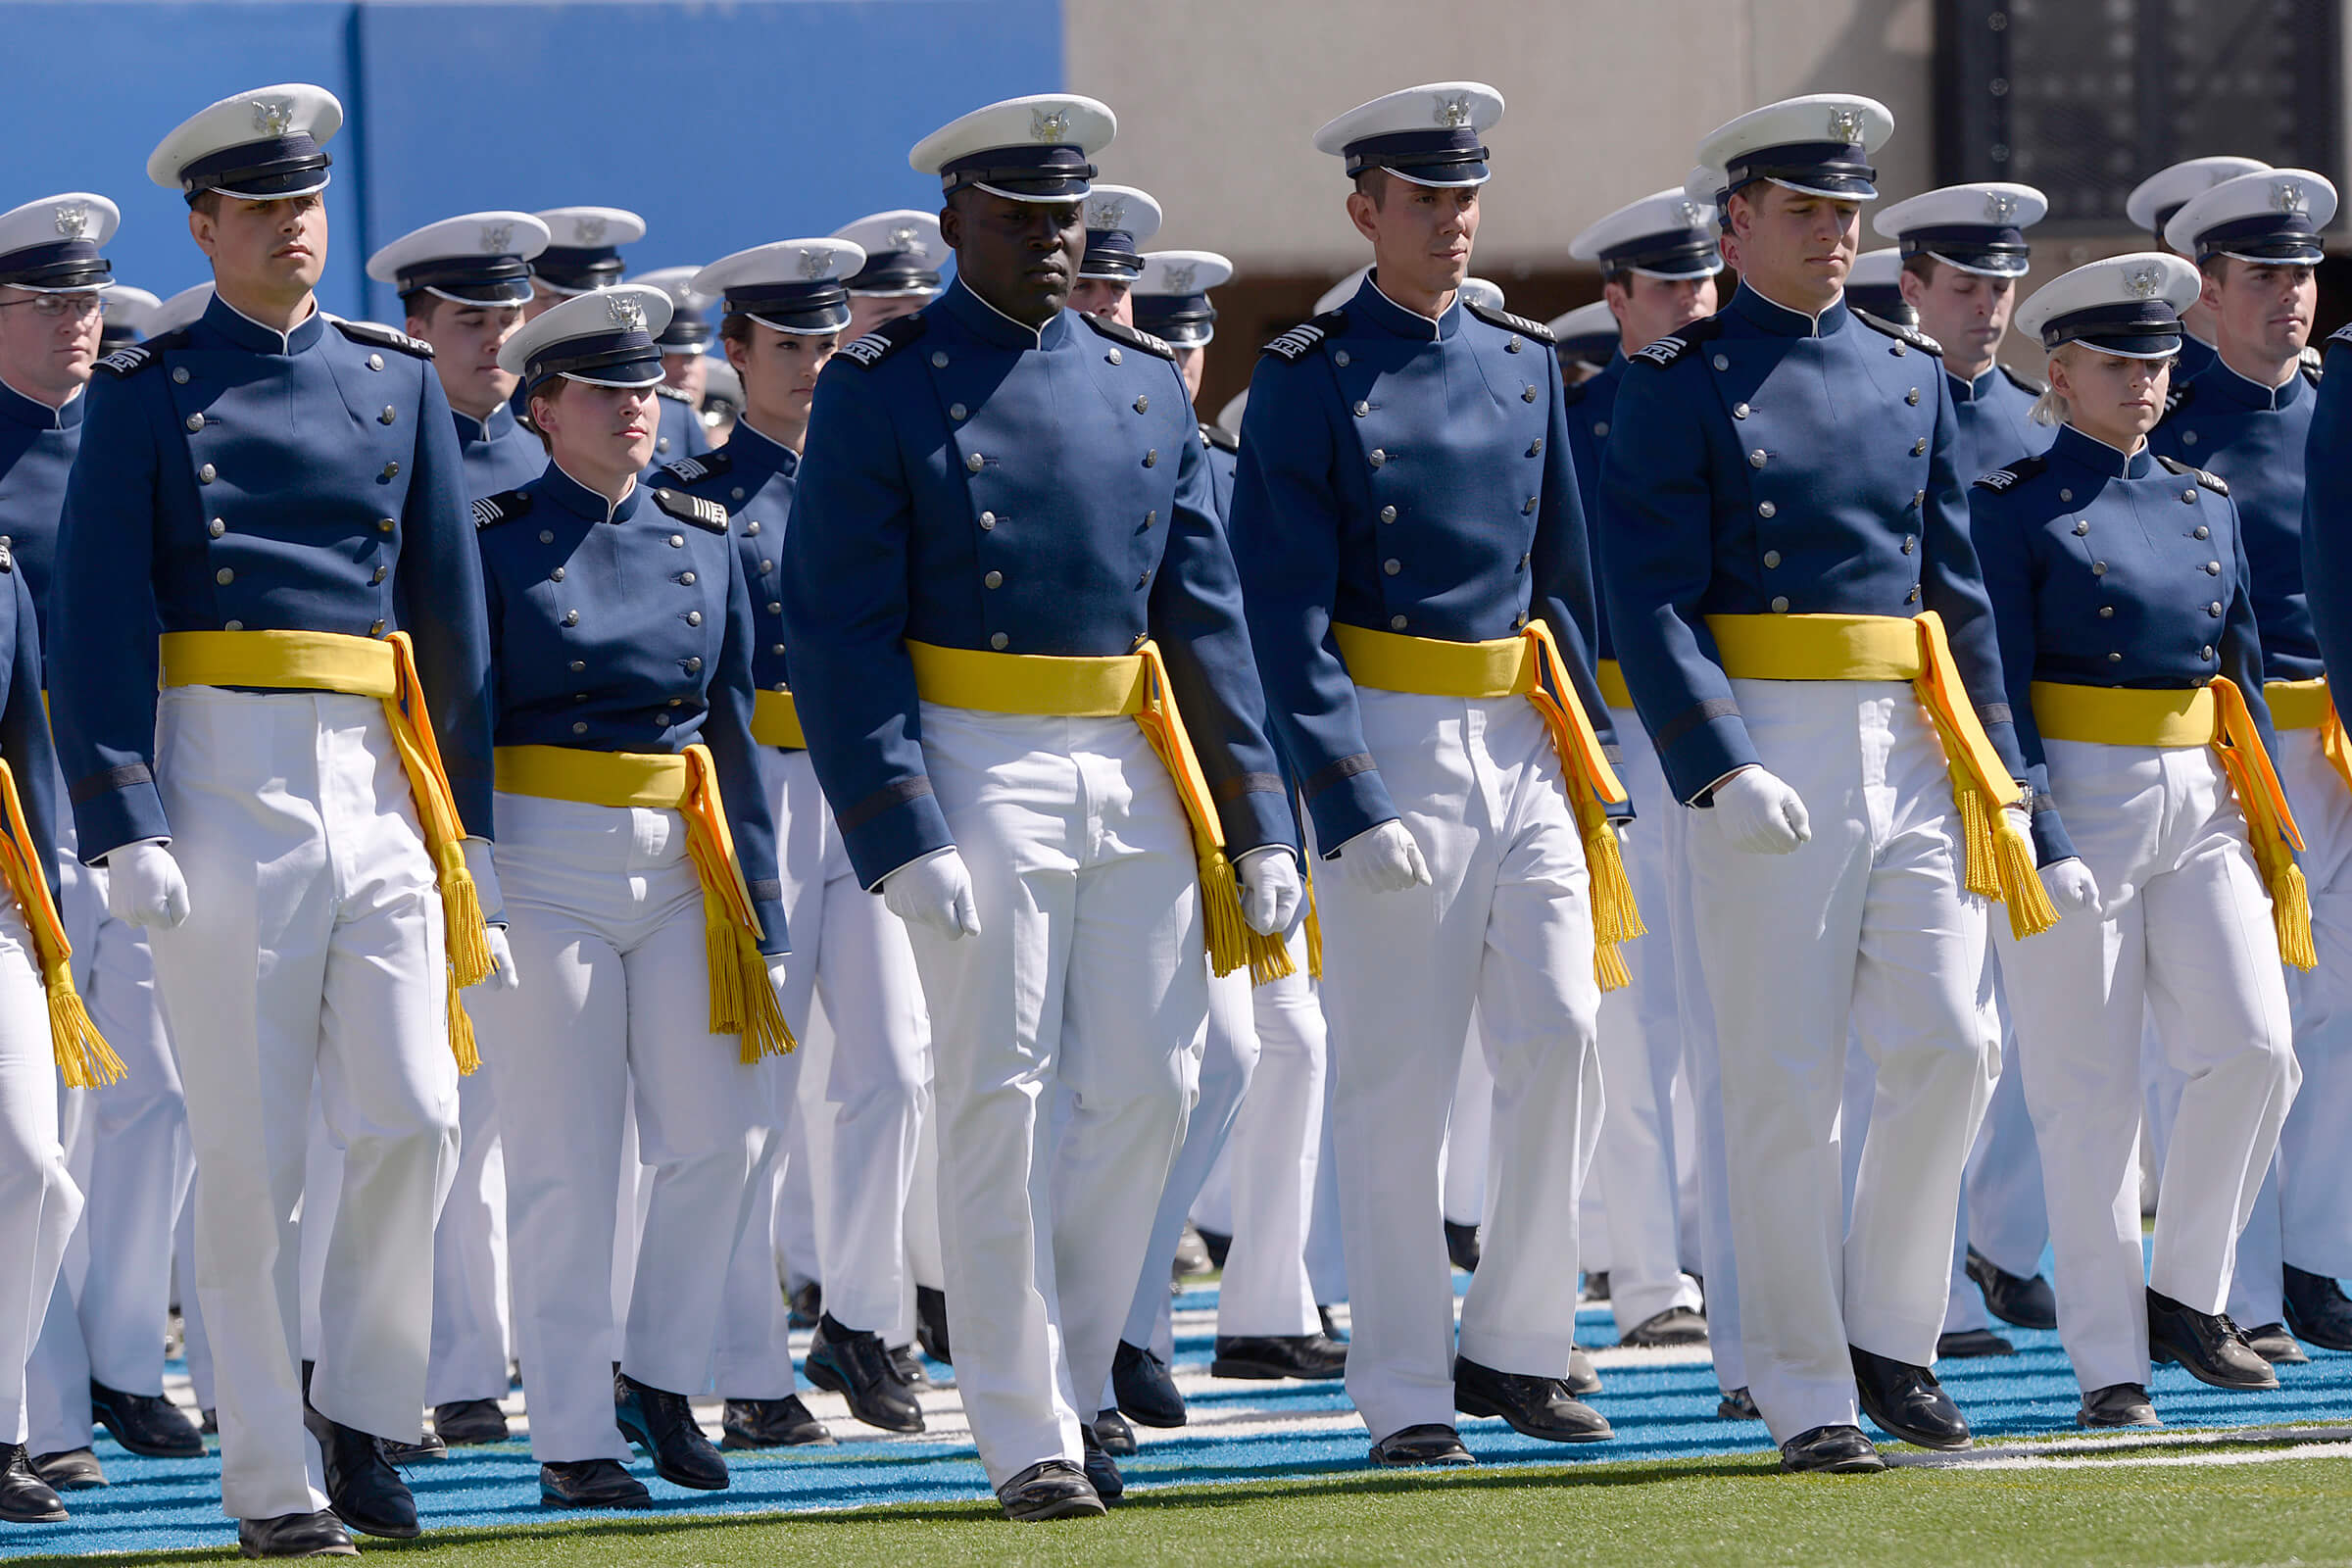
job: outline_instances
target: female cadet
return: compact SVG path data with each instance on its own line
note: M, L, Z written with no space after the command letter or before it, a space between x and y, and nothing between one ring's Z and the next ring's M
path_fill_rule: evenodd
M552 463L535 482L475 503L494 654L501 878L525 983L483 1008L503 1116L517 1352L528 1371L532 1445L550 1506L647 1506L647 1490L619 1467L634 1442L664 1480L693 1489L723 1490L729 1474L687 1407L710 1368L728 1258L743 1220L758 1056L791 1045L775 998L785 942L771 812L760 784L752 737L751 604L723 507L641 482L658 427L659 337L671 306L660 289L627 285L561 302L524 326L500 350L502 367L521 375ZM615 1338L609 1288L624 1098L633 1092L642 1157L654 1174L624 1332Z
M2017 323L2049 351L2050 390L2034 413L2061 428L2048 452L1984 475L1971 490L1972 520L2000 638L2002 665L2034 792L2035 858L2063 919L2049 935L2002 951L2030 1108L2043 1152L2061 1334L2083 1394L2080 1426L2157 1426L2145 1389L2151 1353L2221 1389L2276 1389L2276 1378L2223 1312L2236 1245L2297 1083L2280 957L2310 966L2309 914L2293 854L2297 835L2266 752L2270 723L2238 514L2220 479L2147 450L2180 340L2180 314L2198 298L2197 270L2179 257L2146 252L2093 263L2051 282L2024 305ZM2186 1077L2144 1284L2135 1146L2143 1006L2174 1067Z

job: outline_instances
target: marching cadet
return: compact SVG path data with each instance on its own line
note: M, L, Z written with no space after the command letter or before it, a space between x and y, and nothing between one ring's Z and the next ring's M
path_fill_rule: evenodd
M2344 1200L2352 1176L2352 786L2305 590L2302 552L2308 445L2320 373L2307 363L2324 231L2337 209L2336 189L2323 176L2306 170L2273 169L2236 176L2192 197L2167 224L2176 251L2195 261L2215 332L2216 362L2170 392L2165 417L2148 439L2156 455L2204 467L2227 481L2244 535L2277 767L2300 827L2315 940L2324 943L2318 967L2287 982L2302 1086L2279 1137L2278 1152L2239 1243L2229 1313L2266 1359L2300 1362L2296 1338L2333 1349L2352 1349L2352 1309L2334 1277L2352 1264L2352 1208Z
M1086 246L1068 308L1133 326L1131 293L1145 267L1139 247L1156 234L1163 220L1159 204L1145 191L1131 187L1097 183L1086 199Z
M2157 1426L2146 1392L2150 1353L2221 1389L2276 1389L2278 1379L2223 1311L2237 1235L2250 1210L2297 1080L2280 959L2310 967L2311 926L2295 862L2296 827L2273 767L2248 542L2227 483L2186 463L2155 454L2145 436L2160 416L2181 311L2198 297L2198 270L2179 256L2143 253L2092 263L2044 285L2019 312L2019 326L2050 351L2044 416L2064 421L2047 453L1989 472L1971 489L1973 524L1999 633L2002 666L2035 801L2032 826L2042 876L2067 919L2040 942L2003 941L2002 963L2031 1110L2040 1135L2056 1266L2058 1327L2082 1392L2080 1426ZM2185 1082L2144 1278L2135 1143L2140 1124L2139 1058L2144 1014Z
M662 433L657 437L656 466L711 451L708 435L699 416L710 360L709 352L715 335L707 314L710 301L690 286L700 268L686 266L658 269L631 280L662 290L672 301L672 315L657 343L662 354L663 382L656 394L662 399Z
M532 300L524 307L526 321L564 300L621 283L625 270L618 248L643 239L648 225L638 214L621 209L587 206L548 209L533 216L549 229L550 238L544 248L531 259Z
M1848 273L1844 295L1849 310L1869 315L1896 325L1915 329L1919 327L1918 313L1901 288L1902 255L1899 247L1886 247L1857 255ZM1703 171L1693 171L1694 177Z
M948 255L937 215L909 210L893 210L865 216L835 231L831 237L858 245L866 258L863 266L846 282L851 314L844 340L864 336L887 320L919 310L937 296L943 286L939 268Z
M469 502L517 487L543 471L546 458L537 438L516 420L512 403L519 379L499 365L499 352L520 325L533 292L530 264L546 247L550 230L538 218L519 212L487 210L426 224L378 251L368 263L368 276L398 290L408 334L433 349L433 367L453 414ZM505 1442L509 1429L499 1402L508 1391L510 1333L504 1203L485 1180L499 1143L493 1073L476 1072L460 1080L460 1165L435 1230L433 1339L426 1385L435 1435L447 1446Z
M1978 1018L1984 894L1999 893L2028 930L2054 919L2033 872L1996 649L1964 512L1950 395L1927 338L1853 313L1840 296L1891 115L1870 98L1820 93L1752 110L1708 136L1699 162L1722 172L1727 256L1742 280L1728 308L1632 356L1603 461L1600 521L1611 630L1630 694L1658 751L1672 798L1696 808L1687 853L1697 947L1716 1020L1742 1339L1750 1389L1789 1470L1878 1470L1884 1463L1857 1424L1857 1405L1889 1434L1933 1447L1965 1446L1968 1425L1930 1370L1944 1310L1959 1182L1995 1071ZM1842 1214L1837 1121L1850 1025L1876 1065L1876 1104L1849 1224Z
M912 167L940 177L958 278L936 303L849 346L818 384L798 506L779 570L800 720L854 869L908 925L931 1011L945 1252L958 1386L984 1465L1009 1517L1097 1514L1121 1482L1091 1428L1185 1112L1187 1054L1205 1012L1208 968L1274 967L1300 887L1235 582L1182 379L1159 340L1066 308L1079 269L1093 153L1110 141L1116 120L1093 99L1057 94L1012 99L962 116L913 148ZM1070 1113L1056 1136L1054 1098L1067 1089Z
M455 990L495 972L511 981L491 866L488 675L481 592L452 417L424 346L392 330L327 317L312 292L325 263L327 153L342 108L323 88L294 83L253 89L208 107L172 131L149 157L149 177L186 195L191 235L213 264L214 296L197 321L101 361L69 490L50 607L59 653L51 697L84 861L108 867L111 911L148 929L199 1168L196 1284L218 1367L223 1500L249 1556L351 1550L344 1527L399 1538L417 1534L416 1506L378 1442L418 1440L428 1353L434 1215L457 1165L457 1076L474 1053ZM297 1373L296 1213L313 1079L320 1080L345 1169L324 1279L324 1344L307 1392ZM312 1437L323 1455L324 1494L305 1475Z
M729 508L755 617L753 727L765 793L776 815L784 913L799 942L783 997L785 1019L805 1043L802 1053L762 1063L767 1099L750 1220L735 1252L719 1374L730 1443L749 1447L818 1441L824 1431L795 1396L785 1305L778 1290L772 1217L794 1105L821 1134L808 1139L812 1195L825 1210L816 1228L823 1307L805 1363L810 1383L845 1396L857 1419L891 1432L923 1430L915 1383L895 1353L906 1298L906 1217L927 1094L927 1020L905 924L859 887L804 745L790 681L777 563L790 526L814 386L850 318L845 283L865 262L856 244L827 238L785 240L740 252L705 267L691 281L697 295L718 301L726 354L745 381L747 411L727 451L670 466L663 482ZM822 998L829 1026L821 1044L808 1031L813 1002Z
M2172 220L2189 200L2218 183L2271 167L2259 159L2226 155L2189 159L2167 167L2141 181L2128 195L2125 207L2129 221L2152 234L2153 248L2185 255L2171 244L2168 231ZM2178 387L2211 368L2216 358L2217 325L2211 308L2200 298L2180 315L2181 347L2172 373L2172 383Z
M1605 1104L1592 1169L1607 1215L1609 1301L1624 1344L1650 1347L1705 1343L1709 1335L1698 1285L1683 1267L1672 1088L1686 1056L1678 970L1670 941L1633 945L1624 956L1632 983L1602 999L1598 1047ZM1602 218L1570 241L1570 256L1599 267L1604 305L1620 333L1599 374L1566 391L1567 430L1586 516L1596 516L1601 460L1629 355L1715 312L1721 261L1712 204L1675 187L1648 195ZM1623 854L1637 902L1663 916L1669 903L1665 835L1673 813L1653 749L1638 742L1615 758L1640 823ZM1641 731L1613 651L1606 613L1596 613L1596 675L1617 734L1636 737ZM1722 1294L1736 1278L1706 1269ZM1718 1117L1702 1111L1700 1124L1711 1130ZM1700 1170L1720 1163L1700 1155Z
M494 662L501 876L525 983L481 1004L481 1025L495 1039L518 1358L527 1370L532 1446L546 1506L649 1507L650 1494L620 1466L634 1443L674 1486L724 1490L729 1472L687 1404L709 1374L729 1254L744 1221L755 1064L792 1044L777 1004L787 933L774 863L774 831L752 742L752 602L723 506L641 482L653 446L668 295L654 287L619 285L563 302L531 320L500 350L503 368L521 378L550 460L540 479L474 505ZM649 1198L616 1369L610 1285L624 1102L633 1097Z
M1609 1424L1568 1392L1578 1253L1577 1192L1600 1108L1594 1020L1615 943L1639 931L1607 814L1627 800L1600 749L1610 738L1591 661L1591 577L1554 345L1542 325L1461 298L1489 168L1481 134L1502 117L1501 95L1480 82L1437 82L1375 98L1321 127L1316 149L1342 158L1354 186L1346 209L1374 253L1374 269L1345 305L1275 338L1257 364L1245 421L1232 531L1275 731L1300 779L1326 873L1319 888L1343 1227L1353 1313L1347 1381L1381 1465L1467 1464L1454 1416L1500 1416L1523 1434L1556 1442L1608 1438ZM1474 1003L1494 1083L1495 1183L1455 1351L1438 1159Z

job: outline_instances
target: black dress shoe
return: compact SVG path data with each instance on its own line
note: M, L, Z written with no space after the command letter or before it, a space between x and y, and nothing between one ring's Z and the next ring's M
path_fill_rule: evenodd
M1205 1228L1196 1227L1196 1231L1204 1248L1211 1262L1216 1269L1221 1270L1225 1265L1233 1239L1230 1233L1215 1232Z
M1621 1346L1636 1348L1672 1348L1692 1347L1708 1343L1708 1330L1704 1316L1687 1307L1676 1306L1652 1315L1622 1334Z
M1219 1378L1246 1380L1297 1379L1309 1381L1339 1379L1345 1375L1347 1348L1318 1334L1288 1336L1217 1336L1210 1374Z
M2054 1295L2049 1283L2038 1276L2023 1277L2006 1272L1972 1247L1967 1250L1964 1264L1967 1277L1978 1286L1990 1314L2015 1327L2037 1330L2053 1330L2058 1326Z
M1569 1394L1565 1379L1502 1372L1456 1355L1454 1400L1458 1412L1477 1417L1500 1417L1520 1434L1544 1441L1567 1443L1595 1442L1614 1438L1613 1430L1603 1416Z
M1115 1408L1097 1412L1093 1425L1094 1434L1105 1451L1115 1457L1133 1456L1140 1450L1135 1432L1125 1416Z
M379 1440L386 1459L397 1467L425 1462L445 1461L449 1456L447 1443L434 1432L428 1430L415 1443L385 1439Z
M1788 1473L1854 1474L1886 1470L1885 1460L1858 1427L1840 1425L1812 1428L1781 1445L1781 1469Z
M92 1379L88 1390L93 1420L104 1426L127 1451L145 1458L200 1458L206 1452L202 1435L183 1413L161 1395L138 1395L111 1389Z
M622 1434L652 1459L657 1475L676 1486L701 1491L724 1491L730 1483L726 1461L697 1424L686 1396L652 1388L620 1373L615 1378L615 1422Z
M1589 1301L1607 1301L1613 1298L1610 1276L1607 1270L1587 1272L1584 1277L1581 1298Z
M1149 1349L1120 1341L1115 1349L1111 1375L1112 1389L1119 1410L1135 1423L1155 1428L1179 1428L1188 1422L1187 1402L1176 1387L1169 1366Z
M1461 1443L1456 1428L1446 1424L1421 1424L1404 1428L1374 1443L1369 1451L1370 1463L1384 1467L1439 1467L1475 1465L1475 1459Z
M1987 1329L1971 1329L1944 1333L1938 1337L1936 1351L1938 1358L1972 1358L2007 1356L2015 1353L2015 1344Z
M434 1408L433 1429L447 1446L480 1446L506 1442L509 1436L508 1420L496 1399L482 1398L444 1402Z
M2262 1392L2278 1389L2278 1381L2270 1364L2244 1344L2236 1327L2226 1314L2204 1314L2151 1289L2146 1292L2150 1358L2157 1363L2177 1362L2202 1383L2231 1391Z
M1447 1254L1451 1266L1466 1272L1475 1272L1481 1257L1480 1226L1473 1224L1461 1224L1446 1219L1444 1227Z
M998 1489L998 1497L1008 1518L1016 1522L1041 1522L1065 1518L1102 1515L1107 1511L1082 1467L1064 1460L1049 1460L1029 1467Z
M542 1507L623 1509L651 1508L653 1500L648 1489L617 1462L607 1458L543 1464L540 1468L541 1503Z
M1333 1307L1319 1303L1316 1308L1323 1337L1343 1346L1348 1343L1348 1337L1338 1325Z
M2352 1352L2352 1302L2334 1278L2286 1265L2283 1270L2285 1322L2299 1341L2328 1349Z
M1197 1230L1188 1222L1180 1236L1172 1265L1172 1277L1178 1281L1204 1276L1214 1271L1216 1267L1203 1241Z
M1748 1388L1744 1386L1725 1393L1720 1399L1716 1412L1717 1418L1727 1420L1762 1420L1761 1415Z
M804 1372L810 1385L845 1396L855 1419L892 1433L918 1433L924 1430L924 1417L913 1392L904 1383L879 1334L848 1329L827 1313L820 1319L804 1363Z
M811 1413L797 1395L786 1397L723 1401L721 1448L746 1449L808 1446L838 1446L828 1427Z
M1100 1499L1106 1504L1120 1500L1124 1492L1123 1479L1114 1460L1091 1424L1081 1423L1084 1474Z
M56 1491L34 1471L26 1447L21 1444L0 1444L0 1521L15 1523L43 1523L63 1521L70 1516Z
M915 1317L917 1342L926 1355L943 1364L953 1366L945 1291L918 1285L915 1290Z
M912 1345L891 1346L888 1350L889 1357L903 1384L913 1392L933 1388L932 1381L922 1363L921 1357Z
M110 1484L102 1466L92 1450L85 1447L32 1456L31 1463L36 1475L60 1492L89 1490L106 1487Z
M1931 1370L1848 1347L1862 1412L1887 1434L1928 1448L1951 1450L1968 1448L1972 1440L1967 1422Z
M2143 1386L2130 1383L2108 1386L2085 1394L2075 1420L2079 1428L2156 1428L2162 1426Z
M1569 1394L1582 1399L1602 1390L1602 1381L1590 1355L1579 1347L1571 1350L1569 1373L1566 1382Z
M2241 1342L2273 1366L2308 1364L2310 1357L2281 1322L2275 1322L2239 1331Z
M239 1552L244 1558L296 1558L358 1555L358 1549L343 1525L330 1510L312 1513L298 1513L259 1519L241 1519L238 1523Z
M412 1540L420 1533L414 1496L392 1465L378 1437L331 1420L310 1406L306 1398L303 1420L321 1449L325 1489L333 1514L349 1529L385 1539Z
M220 1431L217 1408L207 1407L200 1411L199 1431L206 1436L218 1436Z
M822 1290L818 1283L810 1281L788 1296L788 1326L797 1329L814 1329L823 1313Z

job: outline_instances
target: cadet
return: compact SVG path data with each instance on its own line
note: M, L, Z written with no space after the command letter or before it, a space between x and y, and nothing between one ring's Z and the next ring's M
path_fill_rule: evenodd
M2185 255L2170 245L2168 229L2172 220L2188 201L2217 183L2271 167L2258 159L2225 155L2189 159L2170 166L2141 181L2127 196L2126 209L2129 221L2152 234L2155 249ZM2211 308L2200 298L2180 315L2181 347L2171 378L2177 387L2211 368L2216 358L2217 325Z
M1069 309L1133 325L1133 311L1129 296L1144 268L1140 246L1156 235L1163 220L1159 204L1146 192L1132 187L1097 183L1085 199L1086 243Z
M2171 391L2164 419L2148 439L2154 453L2207 468L2227 481L2242 526L2278 771L2301 830L2315 939L2325 943L2318 967L2287 982L2302 1087L2279 1139L2278 1154L2239 1242L2230 1311L2256 1349L2272 1360L2303 1361L2296 1337L2331 1349L2352 1349L2352 1307L2334 1278L2352 1257L2352 790L2302 576L2306 466L2319 372L2308 361L2322 240L2337 207L2336 192L2324 176L2306 170L2275 169L2235 176L2190 199L2168 224L2177 251L2195 261L2216 332L2217 362Z
M844 337L850 341L871 332L885 321L920 309L941 292L940 267L948 255L937 215L909 210L892 210L864 217L835 231L831 237L858 245L866 257L864 265L846 283L852 315Z
M1848 309L1899 326L1918 329L1918 313L1901 288L1902 255L1899 247L1886 247L1857 255L1848 273L1844 293ZM1693 178L1702 173L1721 178L1714 171L1693 171Z
M1884 1464L1857 1425L1857 1405L1889 1434L1930 1446L1965 1446L1969 1427L1930 1371L1944 1307L1960 1178L1995 1071L1976 1014L1984 912L1972 894L1998 891L2032 929L2051 919L2023 838L2021 770L2004 710L1992 707L1989 740L1973 705L2000 702L1998 655L1964 514L1950 396L1928 340L1907 328L1861 318L1840 298L1890 114L1869 98L1821 93L1752 110L1708 136L1700 163L1723 172L1727 257L1742 279L1728 308L1632 356L1601 474L1602 555L1614 647L1676 801L1708 808L1690 824L1690 895L1719 1046L1743 1350L1752 1396L1791 1470L1876 1470ZM1876 1105L1849 1225L1841 1211L1838 1120L1849 1024L1877 1066Z
M102 354L136 343L147 333L149 321L162 301L150 291L114 282L108 289L99 346Z
M618 248L644 238L647 226L643 219L631 211L600 207L565 207L541 211L534 216L549 229L550 241L531 261L533 298L524 308L527 320L568 298L619 284L625 270Z
M1251 377L1232 528L1273 722L1301 785L1326 871L1319 888L1343 1227L1353 1313L1347 1380L1380 1465L1467 1464L1454 1414L1502 1417L1523 1434L1557 1442L1604 1439L1609 1424L1568 1393L1579 1241L1574 1202L1600 1107L1593 1026L1615 942L1639 930L1605 813L1626 799L1600 749L1609 736L1592 662L1592 580L1553 343L1542 325L1460 298L1489 171L1481 134L1502 117L1502 97L1480 82L1436 82L1385 95L1329 122L1314 139L1355 181L1346 210L1374 252L1374 269L1347 304L1274 339ZM1438 1159L1473 1004L1494 1080L1495 1189L1455 1351Z
M1672 1088L1686 1056L1677 960L1671 941L1652 940L1626 951L1631 985L1602 998L1598 1048L1606 1105L1592 1167L1607 1216L1610 1306L1625 1345L1690 1345L1708 1340L1699 1287L1683 1265ZM1566 391L1567 430L1588 520L1596 514L1601 460L1629 355L1715 312L1721 260L1711 199L1694 199L1678 186L1650 194L1602 218L1571 240L1570 256L1599 266L1606 308L1620 332L1600 374ZM1615 758L1641 824L1630 837L1624 859L1639 904L1662 916L1669 904L1668 838L1674 814L1653 749L1639 741ZM1605 613L1599 613L1595 646L1598 682L1618 734L1637 737L1641 731L1614 654ZM1694 1103L1705 1143L1720 1120L1716 1109ZM1730 1296L1734 1275L1708 1266L1719 1296ZM1704 1172L1721 1168L1710 1151L1693 1161ZM1736 1298L1727 1328L1737 1334Z
M1567 312L1546 323L1553 336L1565 382L1571 388L1598 374L1618 353L1624 328L1605 298Z
M2297 1082L2280 958L2310 968L2311 925L2294 860L2296 827L2267 756L2269 726L2248 547L2228 484L2189 464L2154 454L2145 436L2160 415L2181 312L2197 297L2197 270L2178 256L2144 253L2092 263L2044 285L2019 312L2019 326L2048 349L2051 387L2038 416L2065 421L2048 452L1989 472L1971 489L1973 523L2000 636L2002 665L2036 803L2032 825L2041 873L2066 919L2041 942L2004 942L2002 961L2033 1115L2041 1140L2056 1265L2058 1326L2083 1395L2080 1426L2157 1426L2146 1391L2150 1353L2221 1389L2276 1389L2277 1377L2223 1313L2233 1250ZM2136 1154L2142 1019L2150 1013L2169 1062L2186 1077L2144 1279Z
M431 1314L433 1219L457 1164L457 1072L473 1054L455 988L512 967L491 910L488 671L481 592L452 418L424 346L392 330L327 317L311 292L325 263L326 142L343 118L331 93L299 82L256 89L209 106L169 134L149 158L150 178L186 194L191 236L212 261L216 292L198 321L102 360L68 495L51 607L59 653L51 697L84 861L108 866L110 909L148 928L200 1170L196 1280L218 1368L223 1500L249 1555L349 1550L343 1525L395 1538L417 1534L415 1505L378 1443L419 1439ZM314 1078L346 1155L324 1287L325 1343L307 1393L296 1372L296 1212ZM324 1452L324 1495L305 1478L311 1436Z
M651 455L668 296L655 288L621 284L551 307L501 349L502 367L521 378L551 462L538 481L474 504L494 661L501 875L514 890L509 912L526 982L480 1004L482 1026L496 1042L518 1358L527 1370L532 1450L547 1506L646 1507L651 1495L620 1465L634 1443L674 1486L723 1490L728 1467L697 1426L687 1400L709 1374L728 1259L744 1221L755 1063L792 1044L776 1003L786 940L770 815L750 738L752 604L724 507L639 481ZM633 1096L649 1199L616 1370L610 1291L624 1103Z
M672 301L672 314L657 344L662 355L663 381L656 394L662 399L662 433L657 438L656 466L711 451L708 435L699 417L714 333L706 312L710 302L690 286L700 268L685 266L661 269L640 275L631 281L662 289Z
M808 1381L847 1397L857 1419L892 1432L922 1431L915 1380L897 1356L907 1292L905 1220L927 1096L928 1024L905 924L859 887L804 746L789 677L777 564L789 529L814 387L850 318L845 282L865 261L855 244L828 238L780 241L731 255L700 270L691 286L721 305L721 338L746 386L747 410L727 452L671 466L664 482L730 507L754 612L754 727L765 795L776 814L784 910L799 943L783 999L786 1019L807 1044L797 1055L764 1063L769 1096L751 1220L737 1248L728 1302L728 1338L749 1342L720 1360L720 1392L730 1396L728 1440L743 1447L806 1442L824 1433L794 1396L785 1307L778 1289L772 1219L788 1126L796 1101L809 1135L811 1193L824 1211L816 1228L823 1309L806 1359ZM829 1027L820 1046L808 1033L812 1004L822 997Z
M854 869L908 924L932 1015L944 1243L958 1386L988 1476L1014 1519L1096 1513L1120 1483L1090 1428L1185 1112L1185 1057L1206 1010L1204 938L1217 968L1274 959L1264 933L1288 927L1300 887L1234 579L1181 377L1158 340L1066 309L1085 234L1079 205L1115 119L1096 101L1056 93L975 110L920 142L909 161L941 178L958 280L934 304L850 345L820 381L781 576L799 716ZM1066 1086L1074 1102L1056 1138L1054 1097Z

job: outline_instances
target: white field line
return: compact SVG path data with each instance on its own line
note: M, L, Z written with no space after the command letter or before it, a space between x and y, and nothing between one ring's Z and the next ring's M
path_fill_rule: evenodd
M2244 1465L2314 1457L2352 1458L2352 1426L2274 1426L2178 1431L2151 1430L2071 1438L1994 1443L1961 1452L1888 1452L1889 1465L1942 1471L2076 1468L2113 1464L2142 1466ZM2135 1452L2132 1450L2198 1448L2204 1452Z

